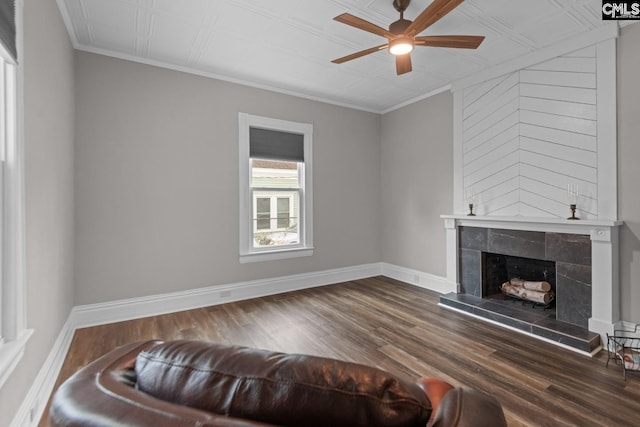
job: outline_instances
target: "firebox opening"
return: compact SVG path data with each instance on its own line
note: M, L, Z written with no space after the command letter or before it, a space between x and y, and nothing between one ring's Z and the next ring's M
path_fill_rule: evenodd
M501 288L502 284L513 279L520 279L528 281L546 281L551 285L551 289L555 294L556 288L556 267L555 262L551 261L517 257L501 254L482 252L482 298L495 298L503 296Z

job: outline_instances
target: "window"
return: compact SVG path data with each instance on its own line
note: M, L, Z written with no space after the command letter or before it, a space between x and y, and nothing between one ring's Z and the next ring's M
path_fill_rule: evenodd
M288 229L292 223L291 211L291 205L294 197L277 197L277 229Z
M271 205L271 199L263 197L257 197L254 195L255 199L256 213L256 230L266 230L270 229Z
M0 388L23 356L26 343L33 331L26 329L24 274L24 202L23 155L19 124L20 91L16 49L16 33L15 28L20 26L21 8L15 9L16 22L13 22L14 2L1 1L0 6L0 27L4 29L0 33ZM8 16L12 22L5 22Z
M263 160L251 158L251 188L253 204L255 209L254 216L255 223L253 231L253 249L270 246L274 247L300 244L300 239L298 223L299 219L297 215L300 210L300 162Z
M311 155L312 125L272 119L240 113L239 117L240 155L240 262L261 261L311 255L313 250L312 238Z

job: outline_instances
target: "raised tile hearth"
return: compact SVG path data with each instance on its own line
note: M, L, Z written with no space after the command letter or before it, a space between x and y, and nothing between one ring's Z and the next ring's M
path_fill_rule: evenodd
M440 296L440 305L470 314L523 332L585 353L592 353L600 348L600 337L598 333L590 332L587 328L556 320L556 314L554 306L545 310L541 308L532 308L532 304L512 300L499 295L489 298L485 298L464 294L452 293Z

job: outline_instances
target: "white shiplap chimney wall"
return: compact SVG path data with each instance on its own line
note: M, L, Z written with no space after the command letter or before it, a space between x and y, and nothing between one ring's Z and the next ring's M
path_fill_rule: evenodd
M455 200L454 213L465 213L467 205L464 192L470 189L478 195L476 211L479 215L563 218L569 216L567 184L578 184L580 189L577 215L585 219L617 219L616 154L616 74L615 37L571 51L473 85L454 89L455 128L454 170Z

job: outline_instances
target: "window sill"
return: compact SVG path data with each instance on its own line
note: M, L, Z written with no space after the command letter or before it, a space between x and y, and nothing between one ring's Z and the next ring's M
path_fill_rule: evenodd
M313 255L314 247L303 247L305 248L288 249L269 251L249 253L250 254L241 254L239 258L240 263L246 263L268 261L302 257L311 256Z
M5 343L0 346L0 390L8 378L18 364L24 354L26 344L33 333L32 329L22 331L18 338L9 342Z

